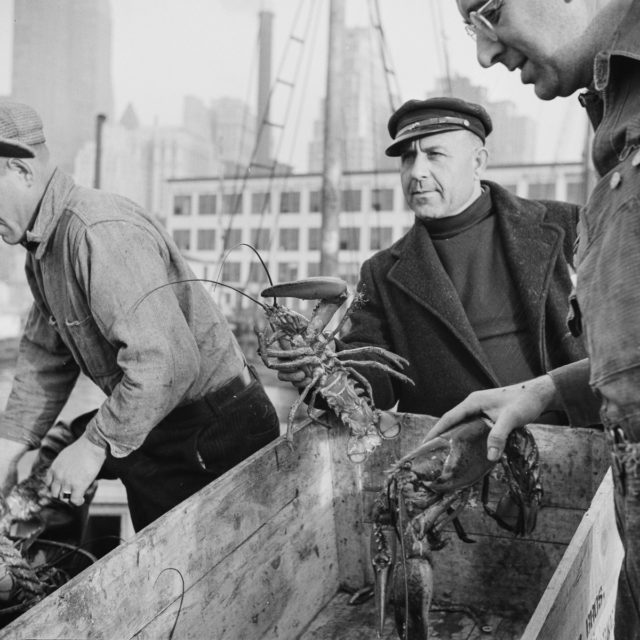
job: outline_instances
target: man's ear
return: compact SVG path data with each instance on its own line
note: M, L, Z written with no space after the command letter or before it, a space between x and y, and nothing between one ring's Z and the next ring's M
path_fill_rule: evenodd
M34 178L33 168L29 162L22 158L9 158L7 161L7 168L18 173L30 187L33 184Z
M481 177L485 170L488 162L488 152L485 146L476 149L474 161L475 167L474 173L477 178Z

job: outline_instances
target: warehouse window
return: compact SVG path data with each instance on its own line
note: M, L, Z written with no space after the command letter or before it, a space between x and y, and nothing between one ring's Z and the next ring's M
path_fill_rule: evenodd
M185 216L190 215L191 211L191 196L183 195L174 196L174 204L173 211L174 215L179 216Z
M201 194L199 197L199 202L198 211L200 215L211 215L216 213L216 209L217 199L215 194Z

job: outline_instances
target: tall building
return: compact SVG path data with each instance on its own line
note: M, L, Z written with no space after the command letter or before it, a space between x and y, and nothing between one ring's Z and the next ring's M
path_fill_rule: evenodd
M183 105L183 121L181 126L141 126L132 106L128 105L119 123L107 122L103 129L100 185L102 189L129 197L154 215L161 215L166 209L165 196L167 188L166 181L171 178L194 178L215 176L219 175L219 166L211 136L209 113L205 105L195 97L186 96ZM92 186L94 181L96 145L94 140L87 140L76 156L74 176L80 185Z
M56 162L65 170L72 172L75 155L84 143L95 136L96 116L101 113L110 118L113 112L113 96L111 70L111 8L108 0L14 0L14 32L12 86L12 98L32 105L40 114L44 123L46 136Z
M364 171L393 169L397 168L397 159L387 157L384 153L389 138L386 125L391 114L391 107L385 80L385 72L379 50L379 46L371 29L359 27L345 29L345 43L342 96L343 112L343 171ZM309 145L309 172L322 172L324 140L324 114L322 113L313 128L313 137Z
M243 174L249 164L256 145L256 117L248 105L240 99L227 97L223 97L213 101L210 108L211 126L213 141L223 167L225 176L239 176Z
M509 100L497 101L489 100L486 88L472 83L470 79L464 76L457 75L449 78L440 78L436 80L435 89L426 96L452 96L482 105L490 114L493 124L493 131L487 139L486 145L489 152L489 163L498 165L524 163L530 163L536 154L536 135L537 131L536 122L531 118L519 113L515 104Z

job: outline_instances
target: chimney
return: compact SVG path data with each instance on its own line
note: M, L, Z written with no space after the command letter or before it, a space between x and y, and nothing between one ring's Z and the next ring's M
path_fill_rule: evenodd
M265 167L270 166L272 162L271 135L269 120L269 96L271 88L272 39L273 23L274 17L270 2L263 2L259 15L259 55L257 129L257 144L256 163Z

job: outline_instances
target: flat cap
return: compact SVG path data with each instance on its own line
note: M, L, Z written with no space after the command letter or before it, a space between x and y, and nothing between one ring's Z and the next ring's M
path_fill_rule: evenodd
M386 156L400 156L405 148L405 141L443 132L464 129L469 130L481 138L483 143L492 130L492 124L490 116L482 106L456 98L448 97L435 97L424 100L409 100L399 107L391 116L388 123L388 131L394 142L386 149Z
M33 108L23 103L8 100L0 102L0 157L11 157L32 158L36 156L32 146L46 142L41 118Z

